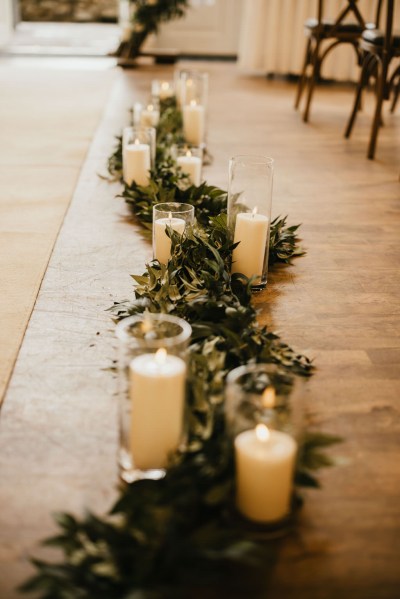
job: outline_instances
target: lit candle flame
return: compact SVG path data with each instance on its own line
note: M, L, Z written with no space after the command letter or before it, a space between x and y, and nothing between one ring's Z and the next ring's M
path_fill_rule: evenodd
M275 393L275 389L272 387L268 387L263 391L261 402L262 402L262 406L266 408L272 408L274 407L276 402Z
M139 139L137 138L136 138L134 143L136 144L134 145L139 145L140 143Z
M166 82L162 82L161 87L164 90L168 90L169 88L169 83L165 81Z
M195 100L191 100L190 102L190 106L195 106L197 105L197 101Z
M263 443L269 442L268 441L270 437L270 432L267 426L263 424L258 424L255 429L256 436L259 441Z
M258 209L257 205L256 207L254 207L252 211L252 215L253 217L257 214L258 210Z
M145 317L145 318L142 323L142 330L144 334L149 333L152 328L152 324L150 319Z
M169 212L168 217L171 222L172 219L172 212Z
M191 157L192 155L192 154L190 150L187 150L186 155L187 157Z
M155 354L155 360L158 365L161 365L165 363L166 361L167 356L167 352L165 348L159 348Z
M153 111L153 105L151 104L149 104L147 108L149 112L150 111Z

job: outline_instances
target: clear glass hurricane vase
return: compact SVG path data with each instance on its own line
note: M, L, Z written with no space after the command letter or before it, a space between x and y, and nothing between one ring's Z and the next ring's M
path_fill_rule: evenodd
M228 224L233 242L239 245L233 250L232 263L232 273L240 273L253 280L251 285L255 289L263 289L267 283L272 196L273 174L273 158L255 155L240 155L232 158L229 165L228 210Z

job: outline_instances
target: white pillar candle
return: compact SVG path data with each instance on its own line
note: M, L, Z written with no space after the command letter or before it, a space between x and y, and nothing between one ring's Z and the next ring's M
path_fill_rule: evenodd
M192 155L189 149L184 156L179 156L177 159L177 163L179 167L181 167L182 171L188 175L191 183L196 186L199 186L201 182L201 158L197 156L192 156Z
M166 350L162 349L155 354L143 354L133 359L130 364L130 396L132 405L131 416L131 450L134 467L143 470L163 468L167 465L168 455L178 447L182 436L184 415L186 364L181 358L167 354Z
M168 236L166 227L168 226L181 235L184 233L186 223L184 219L178 218L173 218L171 213L170 217L158 219L155 222L154 232L155 238L154 248L155 254L154 258L163 264L167 264L171 254L171 240Z
M138 185L144 186L148 185L150 178L150 174L149 172L151 167L150 156L150 146L147 144L141 144L137 138L134 143L126 144L123 148L123 173L124 181L129 185L131 185L133 181Z
M192 100L189 105L183 106L183 124L184 136L187 142L196 145L200 145L204 142L205 126L205 111L202 105L197 104L195 100Z
M159 96L161 100L164 100L172 97L174 92L173 91L172 85L167 81L162 81L159 90Z
M293 477L297 445L294 439L287 434L279 431L269 431L265 425L257 425L256 429L243 432L237 436L234 443L236 464L236 501L239 511L247 518L254 521L267 523L277 521L285 517L289 513L293 484Z
M140 120L140 125L144 127L157 127L159 120L160 114L158 109L157 111L151 103L145 109L141 111Z
M240 242L238 246L234 249L232 257L232 273L241 273L249 278L254 275L261 277L263 269L264 260L268 236L269 220L267 216L261 214L257 214L255 210L251 213L238 213L235 224L234 243Z

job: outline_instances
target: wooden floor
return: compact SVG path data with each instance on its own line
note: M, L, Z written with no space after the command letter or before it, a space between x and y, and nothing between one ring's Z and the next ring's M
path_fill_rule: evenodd
M77 183L81 167L99 122L114 79L112 70L93 70L93 62L67 59L44 62L48 68L32 68L32 62L17 58L0 61L0 179L0 277L1 284L0 305L0 406L2 401L30 316L60 228ZM73 113L74 128L66 127L65 123L71 119Z
M322 490L308 493L298 537L285 542L269 598L290 599L397 599L400 595L400 356L400 182L400 115L388 116L380 136L376 161L365 159L371 112L368 102L349 142L342 135L352 102L352 89L326 87L316 91L310 125L305 125L293 109L294 85L240 76L232 63L194 64L210 71L209 145L215 161L205 172L208 182L226 187L228 157L240 153L261 153L275 157L274 214L289 214L290 223L300 223L307 254L292 266L271 272L269 289L256 297L262 320L280 332L284 340L314 358L318 369L308 386L305 399L314 424L347 439L334 453L341 465L324 473ZM111 504L117 479L116 459L117 433L115 382L107 369L115 355L112 329L104 310L114 300L128 297L131 285L128 274L140 272L151 251L127 218L123 204L114 198L119 186L105 184L95 175L103 166L114 136L128 117L126 110L135 100L147 98L151 79L161 71L154 66L128 72L122 72L89 155L49 267L3 407L0 428L0 598L9 599L19 596L11 589L30 572L26 558L40 538L54 530L50 513L64 509L80 511L87 505L103 513Z

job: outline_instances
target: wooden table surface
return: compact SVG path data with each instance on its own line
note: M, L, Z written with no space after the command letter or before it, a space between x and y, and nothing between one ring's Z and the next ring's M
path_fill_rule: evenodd
M237 153L261 153L275 157L274 214L288 214L291 224L300 223L307 256L271 273L268 289L255 297L263 320L279 331L284 340L315 359L318 370L309 383L305 398L314 423L328 432L343 435L347 442L333 450L341 465L323 473L323 490L309 492L302 514L298 537L285 543L273 583L272 598L331 599L340 595L354 599L397 599L400 595L399 551L400 547L400 252L399 248L400 228L400 116L386 116L374 163L365 159L372 107L367 103L349 142L341 137L352 102L352 89L328 87L315 93L311 125L305 125L293 109L294 85L240 76L232 63L194 64L210 71L209 146L215 161L204 173L208 182L226 187L228 158ZM105 309L115 300L129 298L131 287L130 273L140 273L152 250L129 220L122 200L114 199L120 187L98 179L114 139L128 118L127 109L136 99L147 100L151 78L170 75L170 69L148 66L120 74L81 174L77 189L50 263L3 406L0 427L0 598L13 599L19 595L12 589L31 572L27 558L41 538L55 531L50 513L67 509L81 514L86 505L103 514L116 496L117 411L114 376L107 370L115 356L113 329ZM36 555L48 555L42 548Z

